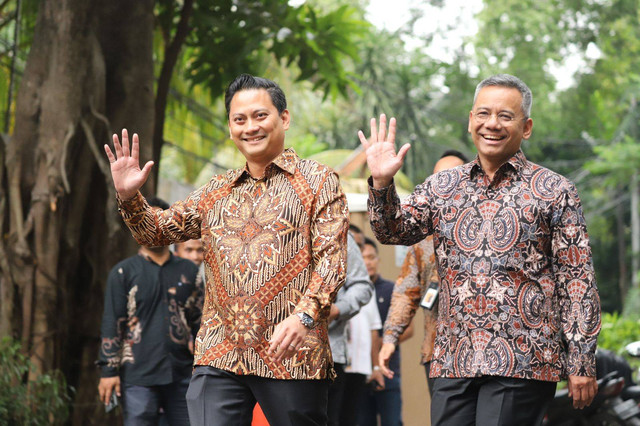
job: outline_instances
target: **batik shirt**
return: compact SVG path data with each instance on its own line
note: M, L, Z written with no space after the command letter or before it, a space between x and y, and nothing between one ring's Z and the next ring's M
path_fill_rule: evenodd
M194 356L189 348L200 321L203 298L202 283L197 267L193 262L171 255L165 263L160 265L139 254L118 263L111 271L108 277L101 333L100 364L102 377L120 376L125 383L143 386L166 385L190 376Z
M523 153L519 151L495 172L493 181L483 171L478 160L431 176L401 204L393 185L378 191L370 186L369 210L372 228L382 243L411 245L433 233L440 280L439 315L436 339L430 372L432 377L472 377L491 375L559 382L564 375L595 376L595 348L600 325L600 308L586 226L576 188L567 179L545 168L527 161Z
M263 176L257 179L251 176L246 167L215 176L205 185L192 193L186 200L174 203L169 210L151 209L141 195L120 204L122 216L138 242L147 245L163 245L201 237L204 246L206 286L202 323L195 344L195 365L206 365L243 375L252 375L280 379L321 379L334 375L327 331L327 320L332 302L339 288L345 282L348 215L346 199L334 171L316 162L301 159L289 148L268 165ZM269 342L276 325L291 315L303 311L316 321L317 326L309 331L301 348L294 357L275 364L267 353Z
M390 309L384 325L383 343L398 344L400 336L411 322L427 290L432 282L438 284L439 279L435 259L432 237L427 237L426 239L410 247L404 260L400 275L396 281L393 292ZM421 351L423 364L431 360L436 333L436 324L438 313L437 304L430 309L423 309L424 317L424 339Z

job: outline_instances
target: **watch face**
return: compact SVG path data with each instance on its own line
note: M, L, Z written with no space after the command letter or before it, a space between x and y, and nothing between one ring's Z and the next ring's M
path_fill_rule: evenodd
M300 318L301 322L305 327L309 328L313 327L314 322L312 318L308 315L304 313L298 313L298 317Z

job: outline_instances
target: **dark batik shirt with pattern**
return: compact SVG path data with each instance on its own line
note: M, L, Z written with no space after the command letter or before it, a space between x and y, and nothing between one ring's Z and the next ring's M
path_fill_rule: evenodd
M439 315L436 341L431 366L431 375L435 377L473 377L491 375L559 382L566 375L595 376L595 354L597 336L600 329L600 308L586 226L576 188L565 177L526 160L520 150L501 166L491 181L482 169L478 160L431 176L401 204L393 185L378 191L370 186L369 210L372 228L382 243L411 245L433 233L440 280Z
M252 375L280 379L322 379L334 375L327 331L327 321L331 304L346 275L348 211L345 196L340 186L338 176L329 168L314 161L300 159L292 149L287 149L266 168L264 176L258 179L252 177L246 167L215 176L205 185L164 211L149 206L140 194L127 202L120 202L121 214L138 242L145 245L163 245L201 237L204 246L206 286L202 323L195 344L195 365L206 365L243 375ZM309 331L301 348L294 357L275 364L267 353L269 342L276 325L294 313L307 312L318 325Z
M111 271L108 278L101 332L100 364L102 377L111 377L119 375L125 383L143 386L165 385L191 376L193 356L189 348L200 321L203 298L202 281L194 262L171 255L168 261L160 265L139 254L118 263Z
M411 322L427 290L432 282L438 284L439 280L436 264L432 237L430 236L409 248L402 266L401 272L394 286L390 309L386 320L384 324L383 343L397 344L401 335ZM423 308L424 318L424 338L421 351L423 363L429 362L432 357L437 325L438 308L436 303L431 309Z

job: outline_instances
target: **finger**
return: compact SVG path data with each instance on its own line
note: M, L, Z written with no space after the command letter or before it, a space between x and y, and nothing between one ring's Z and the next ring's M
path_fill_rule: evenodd
M119 380L116 384L115 388L116 394L119 397L121 397L121 386Z
M139 138L137 133L134 133L132 140L131 153L131 157L139 163Z
M404 144L400 149L397 154L397 157L403 162L411 146L410 144Z
M360 141L362 145L365 150L369 148L370 145L363 132L362 131L358 131L358 136Z
M122 158L123 154L122 151L122 147L121 145L117 134L113 134L113 141L116 158Z
M584 389L579 388L575 390L574 395L574 408L582 409L584 406L584 402L585 398L584 393Z
M387 140L395 145L396 127L396 121L395 117L390 118L389 126L389 130Z
M370 139L371 143L373 143L377 142L377 129L376 120L375 118L371 118L370 123Z
M103 402L106 406L108 404L111 398L112 390L112 388L108 388L105 393L105 396Z
M380 122L378 132L378 141L381 142L386 140L386 115L381 113L380 118Z
M116 159L107 143L104 146L104 149L108 158L109 162L112 163L116 161Z
M393 371L388 368L384 365L381 365L380 368L380 372L386 377L390 379L392 379L394 374Z
M129 142L128 133L126 129L122 129L122 147L124 156L130 156ZM135 133L134 136L135 138Z

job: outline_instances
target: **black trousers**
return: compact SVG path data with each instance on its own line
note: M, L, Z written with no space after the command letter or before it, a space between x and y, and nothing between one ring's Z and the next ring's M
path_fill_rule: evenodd
M367 377L365 374L351 373L345 373L345 381L343 401L340 416L340 426L352 426L357 424L357 417L359 409L366 387L366 381Z
M479 378L461 379L435 378L431 405L431 425L436 426L453 426L476 425L488 426L541 425L545 413L555 393L556 383L532 380L518 379L494 376L484 376Z
M334 363L334 368L336 372L336 379L329 385L328 400L328 407L327 411L328 417L328 426L338 426L340 423L340 416L343 404L346 380L346 374L344 370L344 364L338 363Z
M250 426L255 402L259 403L269 423L278 426L323 426L327 424L327 400L329 380L280 380L248 375L244 376L207 366L196 366L186 396L191 426L225 426L229 425Z

